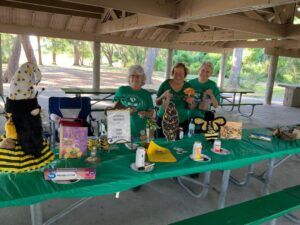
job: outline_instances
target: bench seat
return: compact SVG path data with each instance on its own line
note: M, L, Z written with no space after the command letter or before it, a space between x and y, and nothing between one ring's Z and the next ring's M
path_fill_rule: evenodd
M267 195L251 200L214 211L198 216L170 224L173 225L216 225L220 224L225 225L260 224L267 221L277 218L300 208L300 185L294 187L277 192Z
M249 102L241 103L233 103L235 104L228 102L230 103L221 103L220 105L221 107L225 107L228 106L232 108L228 111L232 111L234 107L238 107L238 112L243 116L247 117L251 117L253 115L255 106L262 105L264 104L262 103L253 103ZM243 106L251 106L251 110L250 113L246 114L242 112L241 111L241 107Z

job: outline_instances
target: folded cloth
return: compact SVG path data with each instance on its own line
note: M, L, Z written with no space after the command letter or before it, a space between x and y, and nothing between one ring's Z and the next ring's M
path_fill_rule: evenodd
M173 155L169 149L162 147L157 144L153 141L151 141L148 148L147 152L148 160L151 162L176 162L177 160Z

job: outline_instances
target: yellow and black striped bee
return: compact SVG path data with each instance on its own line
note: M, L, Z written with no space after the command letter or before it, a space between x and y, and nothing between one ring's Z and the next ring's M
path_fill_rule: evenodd
M212 141L213 140L218 139L219 135L220 128L226 124L226 119L223 117L216 117L215 119L214 112L215 111L208 111L206 112L205 113L204 118L199 117L195 117L194 120L195 125L199 125L200 127L201 132L203 132L205 137L208 141Z

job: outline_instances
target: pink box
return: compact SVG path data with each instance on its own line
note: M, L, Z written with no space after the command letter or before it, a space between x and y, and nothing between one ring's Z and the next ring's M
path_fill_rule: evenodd
M80 179L88 180L92 180L96 178L96 169L94 168L57 168L55 169L46 169L44 172L44 179L47 180L65 180L63 181L70 180L82 180Z

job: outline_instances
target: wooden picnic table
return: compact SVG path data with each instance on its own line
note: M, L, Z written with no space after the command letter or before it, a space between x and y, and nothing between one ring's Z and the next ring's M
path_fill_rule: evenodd
M234 111L232 110L236 107L238 108L238 112L243 116L247 117L251 117L253 115L255 106L258 105L262 105L262 103L258 103L242 102L242 99L243 95L255 93L251 90L233 89L222 89L220 90L221 96L221 107L227 106L232 107L227 111ZM241 112L241 106L251 106L251 112L248 114ZM222 94L230 94L230 96L224 95ZM225 99L226 103L224 101Z
M92 107L92 111L100 111L100 112L104 111L108 107L112 107L110 105L112 102L112 98L115 94L118 89L119 88L103 88L99 89L87 88L82 88L73 87L69 88L61 88L65 93L66 94L75 94L76 97L80 97L82 95L93 95L93 97L90 96L93 102L91 105L93 106L98 103L105 101L109 104L107 105L108 104L99 105L96 107ZM157 91L153 89L145 89L148 91L152 94L156 94Z

